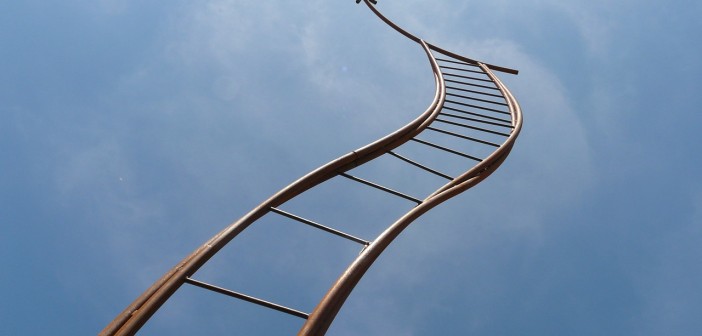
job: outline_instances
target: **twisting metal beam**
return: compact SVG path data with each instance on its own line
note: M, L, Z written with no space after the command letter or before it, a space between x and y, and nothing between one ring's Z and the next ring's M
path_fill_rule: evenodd
M369 8L379 17L389 25L410 39L420 43L427 49L431 49L479 66L489 77L505 98L512 118L511 123L514 128L503 144L488 157L462 175L451 181L428 197L419 205L411 210L399 219L387 229L367 248L360 254L335 283L311 314L297 336L324 335L353 289L373 263L398 235L416 219L434 207L448 199L470 188L486 178L499 167L511 150L522 126L522 114L518 104L510 92L490 70L493 69L517 74L514 70L488 65L446 52L442 49L431 46L407 32L379 13L371 4L365 1ZM438 65L432 54L428 52L437 78L443 79ZM441 86L445 86L442 79Z
M444 201L470 188L486 178L499 167L511 150L522 126L521 110L513 96L500 80L493 74L492 70L516 74L516 70L483 63L456 54L427 43L404 30L385 17L371 4L372 0L364 0L365 4L383 21L408 38L418 43L427 56L436 85L434 98L425 112L398 130L370 144L336 159L304 176L278 192L216 235L185 258L148 289L111 322L99 335L134 335L148 320L183 284L188 283L284 312L307 318L298 335L324 335L343 304L355 286L377 258L404 229L420 216ZM342 274L309 316L300 312L275 303L265 301L194 280L190 277L233 239L255 222L270 212L286 215L311 226L361 243L367 246ZM389 152L407 163L451 180L421 201L382 186L382 190L414 200L418 205L399 218L374 240L369 242L291 214L283 212L278 207L302 193L337 176L353 177L345 172L375 159ZM505 137L501 144L493 139L479 138L431 126L442 112L447 94L446 79L433 53L443 54L443 61L455 64L466 64L472 67L471 73L483 74L485 79L479 81L492 83L494 87L472 84L472 86L492 89L499 93L487 93L475 90L455 88L463 93L458 98L491 103L507 107L510 120L486 116L476 113L465 111L470 114L493 120L489 122L478 119L460 117L469 123L474 122L502 127L510 125L509 130L499 132L462 124L468 128L488 131L495 136ZM496 149L484 159L464 155L479 162L457 177L452 177L397 155L394 151L427 129L450 136L492 146ZM484 100L485 95L504 99L505 103ZM485 110L498 111L480 106L474 107ZM433 145L432 147L448 149L442 146ZM449 71L457 68L445 66ZM476 94L475 98L463 94ZM496 119L506 124L497 124ZM452 80L460 85L465 83Z
M444 85L437 85L435 98L427 110L411 122L398 130L368 145L345 155L321 167L292 183L255 208L246 215L223 230L184 259L155 283L120 314L99 335L134 335L161 306L180 288L187 278L192 275L220 250L251 224L269 212L271 208L277 207L303 192L341 173L349 170L378 157L408 141L431 123L436 118L444 101L445 93ZM435 78L440 84L440 76ZM425 51L429 52L425 45Z

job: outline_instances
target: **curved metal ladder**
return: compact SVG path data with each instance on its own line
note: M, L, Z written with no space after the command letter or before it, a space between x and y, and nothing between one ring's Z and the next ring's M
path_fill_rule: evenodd
M159 308L185 283L290 314L306 320L298 335L324 335L335 317L355 286L377 258L408 225L432 208L474 186L486 178L499 167L509 154L522 127L522 114L517 101L503 83L493 74L493 70L514 74L518 71L484 63L461 56L432 45L407 32L383 16L368 0L363 1L385 23L419 45L426 54L434 75L436 89L434 99L425 112L400 129L368 145L345 155L311 172L286 187L259 205L239 220L231 224L185 258L150 287L107 326L99 335L134 335ZM206 263L240 233L265 216L270 214L288 218L360 244L363 249L309 314L194 279L193 275ZM333 179L344 179L376 189L416 204L413 208L400 217L373 240L366 240L283 210L285 204L302 193L319 186ZM437 185L435 190L423 198L418 198L354 175L354 169L381 157L389 157L448 182ZM443 152L463 159L463 173L452 176L433 167L431 163L421 162L404 154L403 150L412 144L429 150ZM442 139L441 143L427 140L427 136Z

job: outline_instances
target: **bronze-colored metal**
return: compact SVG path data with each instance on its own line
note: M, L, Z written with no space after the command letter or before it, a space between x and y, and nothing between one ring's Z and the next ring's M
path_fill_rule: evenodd
M298 335L321 335L325 334L339 310L357 283L378 257L403 230L418 217L444 201L470 188L486 178L499 167L511 150L522 126L522 117L521 110L516 100L503 83L491 72L491 68L502 71L507 68L491 66L475 61L497 86L505 99L511 114L514 129L504 143L487 158L465 173L447 184L428 197L418 206L414 208L394 223L367 248L363 251L336 282L311 314ZM384 21L401 33L414 41L420 40L425 49L430 48L427 44L400 28L382 15L372 6L366 2L369 7ZM428 51L438 78L442 78L435 60ZM472 60L457 57L450 52L448 55L470 63ZM433 50L444 53L443 49L434 47ZM512 74L517 71L504 71ZM441 84L445 93L445 84Z
M378 17L391 27L402 34L406 37L415 42L420 43L421 39L405 30L397 25L393 22L384 16L373 6L369 2L364 0L366 4L374 13ZM477 65L480 62L446 50L431 44L427 43L430 49L438 52L445 55L464 61L464 62ZM490 69L507 73L516 75L518 74L518 70L508 68L485 63L482 63Z
M305 319L309 318L307 314L298 310L287 307L251 296L236 292L207 283L190 278L186 278L184 282L194 286L209 290L220 294L232 297L278 311L294 316Z
M99 335L134 335L172 294L176 292L196 271L240 233L260 218L272 211L281 212L277 208L294 197L336 176L343 175L348 171L387 153L397 156L393 150L411 140L436 121L446 102L447 88L441 69L432 52L438 53L454 59L453 63L465 62L481 70L494 85L495 94L457 88L462 91L502 98L509 112L511 129L510 133L490 131L507 137L502 144L470 137L452 132L438 130L443 133L497 147L488 157L481 159L466 172L455 178L439 173L451 180L423 200L416 200L418 205L401 217L366 247L343 273L308 317L298 335L324 335L351 291L377 258L406 227L423 214L444 201L470 188L486 178L499 167L511 150L522 126L522 115L516 100L500 80L493 74L492 70L516 74L517 70L482 63L447 51L427 43L404 30L382 15L368 0L363 1L378 17L403 35L419 44L426 54L433 72L436 87L434 99L424 112L402 128L370 144L330 162L297 180L262 203L240 219L227 227L185 258L141 295L108 325ZM474 106L491 113L501 111L480 106ZM346 235L329 228L322 229L342 236ZM431 172L430 168L408 161L412 164ZM318 226L322 225L302 219L307 224ZM363 240L351 237L356 240L367 243Z

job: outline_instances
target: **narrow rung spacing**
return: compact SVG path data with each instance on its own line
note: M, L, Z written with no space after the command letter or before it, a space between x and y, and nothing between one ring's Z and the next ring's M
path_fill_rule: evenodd
M499 91L499 89L495 87L493 87L482 85L470 83L454 80L449 79L445 79L446 82L448 82L465 85L476 87L478 87L492 90Z
M505 136L509 136L509 134L507 133L499 132L483 128L473 126L465 124L437 118L436 121L453 125L462 127L493 134L498 135Z
M388 153L389 154L403 161L421 169L436 175L449 180L453 180L453 177L450 176L446 174L440 172L434 169L430 168L415 161L390 150Z
M504 99L504 97L500 95L487 92L472 90L464 88L460 88L452 86L447 85L447 89L460 91L464 92L477 94L489 96Z
M442 146L423 140L415 138L411 139L411 140L425 145L445 151L456 155L471 159L475 161L482 162L482 159L476 157L471 155Z
M209 284L204 282L193 279L189 277L185 279L185 283L186 283L221 294L232 297L255 304L291 315L305 319L309 318L309 314L290 308L254 297Z
M443 73L444 75L449 76L465 79L478 81L490 83L493 83L490 79L473 77L469 76L460 75L449 73Z
M271 206L270 210L273 212L302 223L330 233L364 245L369 245L370 242L356 237L352 235L343 232L321 224L315 222L293 214L277 208Z
M455 101L453 100L447 99L446 102L464 106L469 107L470 107L493 112L502 114L509 115L509 112L507 112L495 109L482 106L478 105L469 104Z
M418 204L422 204L422 200L405 194L383 186L361 178L356 177L345 173L340 173L339 175L347 178L354 181L361 183L397 196L414 202Z
M443 112L439 114L445 116L446 116L463 120L476 122L479 123L496 126L508 128L512 128L514 127L510 124L499 123L491 121L462 116L454 114Z
M483 102L498 105L504 106L508 106L506 103L493 101L491 100L484 99L473 97L462 95L447 92L447 96L459 97L460 98L466 99Z
M441 129L434 127L430 126L426 129L441 133L468 140L476 142L495 147L501 146L495 143L471 137Z
M454 107L444 106L443 109L449 110L460 113L479 117L486 119L502 122L511 125L511 121L509 120L504 119L490 116L474 112L467 111L455 108Z
M457 64L470 66L479 68L479 66L475 64L468 63L461 61L451 60L439 57L436 57L436 60L439 61Z
M448 69L466 72L481 74L486 74L482 71L479 71L475 70L465 69L456 67L446 66L440 65L440 68L443 69Z

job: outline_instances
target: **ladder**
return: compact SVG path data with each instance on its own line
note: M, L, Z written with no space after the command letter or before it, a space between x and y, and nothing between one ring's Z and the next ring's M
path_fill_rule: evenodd
M302 319L302 326L297 335L324 335L351 292L374 262L402 231L418 218L436 206L476 185L494 172L508 156L522 127L522 115L518 102L493 71L516 74L516 70L488 64L459 55L430 44L406 31L381 14L369 0L363 0L368 8L381 20L407 38L417 43L420 52L425 53L435 79L435 94L433 100L423 113L399 129L365 146L340 157L305 175L264 201L241 218L225 228L186 257L158 280L111 322L99 335L135 335L171 296L186 285L261 306ZM262 223L264 219L298 224L359 246L359 252L318 302L312 311L305 312L198 279L198 271L243 232ZM295 213L293 204L306 195L331 186L334 194L343 194L351 189L364 188L373 192L377 196L392 199L399 215L384 223L373 223L378 233L374 236L362 236L317 219L324 216L318 213ZM393 179L399 168L368 169L381 161L391 166L412 171L414 184L424 186L425 194L412 194L404 190L402 185L391 187L382 182ZM363 198L360 205L343 204L357 212L364 212ZM324 207L310 207L321 213Z

